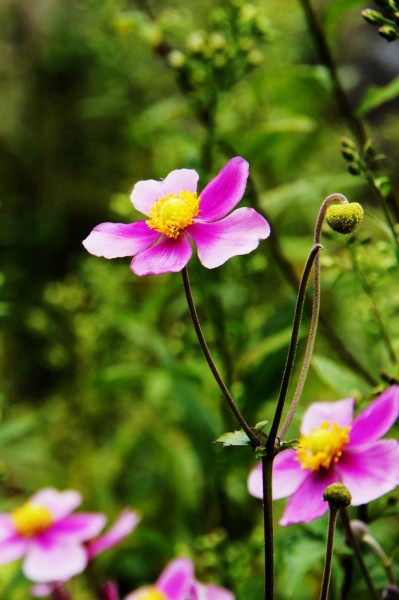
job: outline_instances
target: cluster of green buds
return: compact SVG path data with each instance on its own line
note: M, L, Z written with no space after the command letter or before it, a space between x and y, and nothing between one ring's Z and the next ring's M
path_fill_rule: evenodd
M386 198L391 190L391 183L388 177L384 176L375 176L374 174L376 163L386 157L382 153L377 153L373 141L368 138L359 152L354 142L346 137L341 138L341 153L347 164L348 171L353 175L363 175L367 180L372 182L373 186L378 189L381 194Z
M399 39L399 0L375 0L375 3L385 11L385 14L377 10L369 9L362 10L362 17L369 23L378 27L378 31L379 35L388 41L391 42Z
M234 0L224 5L215 6L209 15L210 31L205 31L201 29L191 31L185 41L184 47L180 50L176 49L171 50L167 56L169 64L178 71L178 75L187 89L193 92L208 86L215 87L220 90L227 89L249 72L263 62L262 44L270 38L270 27L268 21L256 5L242 0Z

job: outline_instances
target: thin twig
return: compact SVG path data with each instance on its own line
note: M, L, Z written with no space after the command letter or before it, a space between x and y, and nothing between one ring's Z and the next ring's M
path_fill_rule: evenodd
M324 569L323 574L322 585L320 595L320 600L327 600L330 586L332 566L333 551L334 545L334 539L336 524L338 513L338 509L330 506L329 513L328 529L327 536L326 551Z

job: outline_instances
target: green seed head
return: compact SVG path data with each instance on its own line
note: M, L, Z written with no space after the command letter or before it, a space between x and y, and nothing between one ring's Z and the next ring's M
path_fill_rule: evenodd
M324 501L328 502L330 508L340 509L348 507L351 504L352 496L347 488L341 483L334 483L329 486L324 490L323 497Z
M336 232L344 234L350 234L359 226L362 221L364 212L362 206L358 203L349 203L345 204L336 204L332 205L327 209L326 218L328 224Z

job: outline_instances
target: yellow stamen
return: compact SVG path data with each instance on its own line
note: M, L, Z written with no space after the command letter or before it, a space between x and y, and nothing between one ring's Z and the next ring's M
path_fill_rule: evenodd
M193 223L195 218L199 213L200 198L195 193L187 191L182 191L178 194L170 194L156 201L147 215L151 218L145 222L151 228L170 238L175 239L179 237L180 231Z
M146 586L141 588L132 594L128 596L129 599L134 600L167 600L166 596L158 590L153 586Z
M45 531L52 523L52 516L48 509L42 506L31 505L29 502L14 510L10 515L19 534L24 537L32 537Z
M308 436L301 436L297 453L297 457L303 469L308 469L312 471L316 471L322 468L328 469L332 463L338 462L342 454L342 450L349 441L349 435L350 427L342 427L335 423L330 423L326 421L322 423L320 427L313 429Z

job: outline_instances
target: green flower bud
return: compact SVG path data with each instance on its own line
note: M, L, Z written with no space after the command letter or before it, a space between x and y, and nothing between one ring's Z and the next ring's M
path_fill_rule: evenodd
M344 136L344 137L341 138L341 144L343 148L350 148L354 150L356 149L356 147L353 141L349 138Z
M366 9L361 11L361 13L364 19L369 23L373 25L382 25L386 24L387 21L381 13L377 11L370 9Z
M378 31L381 37L382 37L388 41L390 41L388 42L394 41L399 37L398 33L395 28L389 25L383 25L385 26L379 28Z
M341 151L342 156L348 161L352 161L357 158L358 158L358 154L356 150L349 147L343 147Z
M185 65L186 59L185 55L180 51L175 49L171 51L170 51L167 57L169 63L171 67L178 69L182 68Z
M324 490L323 497L324 501L328 502L330 508L340 509L348 507L351 504L352 496L347 488L341 483L334 483L329 486Z
M369 139L367 139L363 147L363 152L366 158L369 159L373 158L375 155L375 149L373 140Z
M335 204L328 207L326 214L326 220L330 227L336 232L344 234L350 234L359 226L362 221L364 212L362 206L358 203L349 203L345 204Z
M348 170L350 174L355 175L355 176L360 174L361 172L361 170L358 164L354 162L350 162L348 165Z

